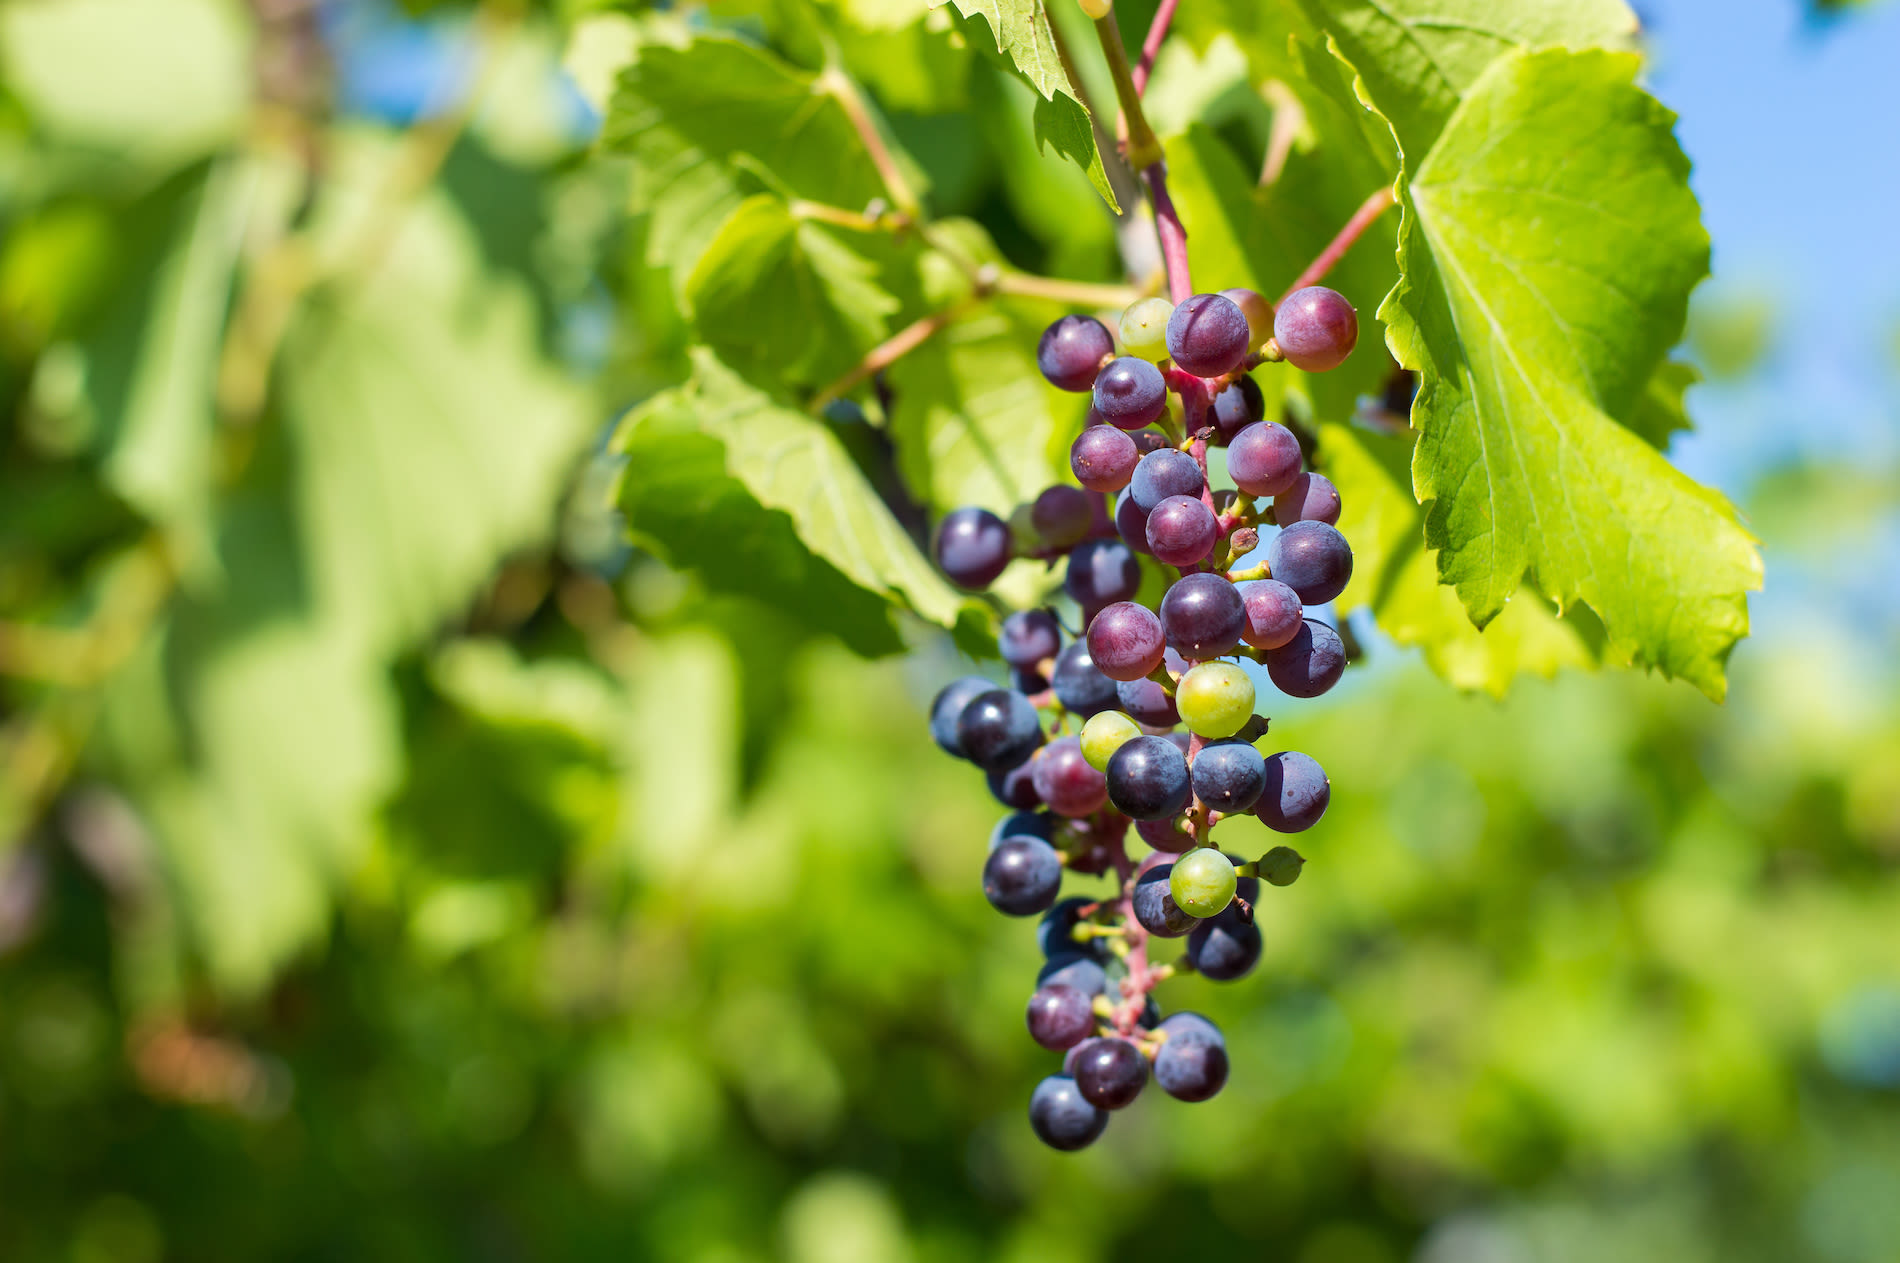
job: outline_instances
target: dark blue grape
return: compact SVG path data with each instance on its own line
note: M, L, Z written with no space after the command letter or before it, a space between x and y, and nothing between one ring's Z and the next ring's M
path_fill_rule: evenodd
M1218 294L1195 294L1178 305L1170 317L1167 328L1167 345L1170 356L1178 367L1199 377L1217 377L1238 368L1247 353L1250 336L1246 315L1232 300Z
M1083 1097L1097 1107L1110 1110L1123 1108L1135 1099L1148 1077L1148 1060L1132 1042L1119 1036L1103 1036L1090 1039L1078 1047L1074 1060L1074 1080Z
M1069 1152L1085 1148L1099 1137L1107 1124L1108 1114L1085 1099L1080 1092L1075 1080L1065 1075L1045 1077L1036 1087L1029 1106L1029 1116L1033 1132L1044 1144L1059 1151Z
M1064 586L1071 597L1088 612L1114 602L1131 599L1139 589L1141 580L1140 566L1132 551L1119 540L1093 539L1078 545L1070 554Z
M1074 641L1058 655L1052 678L1052 686L1058 699L1066 709L1085 718L1114 707L1118 700L1115 683L1094 666L1086 641Z
M1250 743L1235 739L1207 743L1197 755L1192 768L1192 786L1195 795L1209 808L1224 813L1244 813L1260 798L1267 784L1266 761Z
M1163 863L1149 869L1137 878L1131 899L1132 911L1137 922L1152 935L1163 938L1181 937L1189 932L1196 923L1196 919L1180 909L1173 900L1169 885L1174 865L1170 863Z
M1242 977L1252 970L1259 960L1263 947L1260 931L1253 923L1241 919L1239 909L1231 904L1227 909L1201 923L1189 934L1185 956L1195 970L1211 981L1232 981Z
M1228 654L1236 647L1246 626L1246 604L1234 585L1224 575L1208 572L1188 574L1168 589L1160 605L1160 618L1167 643L1186 659L1204 660Z
M1274 320L1274 338L1287 361L1303 371L1318 372L1330 370L1345 360L1356 344L1358 328L1355 310L1342 295L1326 287L1310 286L1291 294L1276 310Z
M993 849L1005 838L1018 835L1038 838L1053 843L1055 835L1055 818L1047 812L1027 809L1019 809L1004 817L993 829L989 841L989 849Z
M1132 549L1147 555L1149 548L1146 537L1147 514L1134 502L1131 494L1124 492L1118 499L1114 520L1118 537Z
M995 683L980 676L966 676L951 682L940 690L931 703L930 725L933 738L944 751L958 758L967 758L966 753L957 736L957 722L965 708L976 696L996 689Z
M1255 808L1255 815L1270 828L1283 833L1299 832L1309 828L1323 816L1330 801L1330 783L1322 767L1307 755L1296 752L1281 752L1266 759L1265 789Z
M1309 698L1320 696L1332 688L1342 676L1346 663L1344 644L1332 626L1307 618L1290 641L1278 648L1265 652L1265 663L1269 678L1282 693L1292 697Z
M960 714L957 723L957 740L969 760L985 770L1007 770L1021 764L1042 742L1038 712L1021 693L993 688L972 699Z
M1030 521L1038 539L1046 549L1059 551L1070 548L1087 537L1093 520L1093 503L1088 493L1076 487L1059 485L1050 487L1041 492L1031 506Z
M1145 514L1149 514L1164 500L1174 496L1199 497L1204 485L1204 476L1199 465L1191 455L1174 448L1162 448L1142 456L1130 480L1128 491L1137 507Z
M1096 1024L1091 997L1066 985L1057 984L1043 987L1032 996L1027 1008L1026 1021L1030 1036L1042 1047L1055 1051L1065 1051L1093 1034Z
M1118 683L1117 690L1119 707L1138 723L1154 728L1168 728L1180 723L1172 694L1150 678Z
M1191 795L1188 765L1180 747L1165 737L1143 735L1125 742L1110 759L1106 776L1109 799L1119 811L1135 820L1169 819L1184 810Z
M993 513L978 507L958 508L946 515L939 526L936 544L936 556L939 566L952 582L966 589L976 590L988 587L1006 568L1011 558L1011 536L1008 526Z
M1048 843L1036 838L1012 836L990 852L983 871L984 892L990 903L1000 911L1013 916L1033 915L1047 910L1055 902L1061 883L1062 869L1059 855Z
M1107 986L1107 977L1102 965L1096 958L1077 952L1051 957L1038 972L1037 983L1039 987L1057 983L1073 987L1090 995L1104 994Z
M1262 420L1265 414L1265 402L1260 386L1249 376L1242 376L1215 396L1213 402L1214 423L1224 440L1230 441L1244 428Z
M1111 425L1124 430L1140 430L1158 419L1166 409L1166 382L1157 367L1148 361L1132 357L1123 357L1115 360L1102 370L1093 382L1093 402L1095 410Z
M1032 698L1044 692L1050 687L1048 678L1045 674L1033 667L1012 667L1009 672L1010 686L1013 690Z
M1051 959L1080 953L1098 959L1106 959L1108 951L1101 938L1092 936L1080 942L1073 937L1074 928L1087 919L1080 915L1079 910L1099 901L1089 896L1074 896L1060 900L1044 915L1037 928L1037 943L1046 958Z
M1090 390L1105 359L1113 354L1113 339L1106 327L1094 318L1072 314L1061 317L1045 329L1038 343L1038 365L1045 378L1061 390L1076 392Z
M1352 574L1353 558L1350 546L1336 528L1321 521L1299 521L1281 530L1268 545L1267 562L1271 577L1292 587L1305 605L1322 604L1338 596L1345 588Z
M998 639L1000 652L1004 661L1015 667L1030 667L1055 656L1061 649L1061 627L1054 615L1045 608L1013 612L1002 623Z
M1158 1028L1168 1036L1156 1055L1153 1067L1154 1079L1169 1095L1188 1102L1206 1101L1218 1093L1227 1081L1230 1068L1224 1038L1212 1022L1196 1014L1176 1013L1164 1020Z
M1004 770L991 770L986 773L988 788L999 803L1026 812L1042 804L1042 800L1036 788L1034 778L1034 757L1026 758L1017 766Z

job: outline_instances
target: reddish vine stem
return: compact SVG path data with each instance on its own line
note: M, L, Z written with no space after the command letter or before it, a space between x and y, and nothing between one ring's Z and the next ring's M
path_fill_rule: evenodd
M1276 308L1285 303L1296 291L1318 283L1339 261L1364 232L1389 207L1397 203L1392 188L1383 188L1368 197L1330 243L1292 283L1276 303Z
M1132 79L1137 93L1144 91L1160 46L1166 36L1179 0L1161 0L1142 46L1140 59L1132 74Z
M1160 241L1169 283L1170 300L1177 306L1193 294L1185 230L1167 190L1165 164L1157 160L1144 170L1155 215L1157 235Z

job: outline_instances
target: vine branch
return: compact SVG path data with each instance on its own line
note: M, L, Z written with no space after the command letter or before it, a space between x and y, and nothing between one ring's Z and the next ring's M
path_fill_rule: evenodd
M1396 204L1396 196L1392 188L1386 186L1369 196L1334 238L1313 261L1288 287L1275 306L1283 305L1298 290L1319 283L1339 261L1370 225L1390 207Z
M1144 91L1160 47L1167 33L1178 4L1180 0L1161 0L1142 46L1140 59L1133 72L1132 80L1137 93Z

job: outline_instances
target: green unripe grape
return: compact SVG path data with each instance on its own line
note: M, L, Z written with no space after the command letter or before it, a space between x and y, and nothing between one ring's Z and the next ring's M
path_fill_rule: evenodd
M1282 845L1274 848L1261 858L1258 864L1259 875L1275 886L1283 887L1293 885L1300 875L1305 861L1303 857L1291 847Z
M1125 310L1119 322L1119 333L1126 354L1155 362L1168 359L1166 329L1174 309L1173 304L1158 296L1138 301Z
M1175 861L1170 879L1170 892L1175 903L1183 911L1197 918L1212 917L1227 907L1235 895L1237 878L1233 865L1223 853L1211 847L1202 847L1190 851Z
M1143 734L1137 724L1124 713L1117 711L1103 711L1089 718L1083 726L1080 736L1081 750L1086 762L1098 771L1106 772L1110 758L1124 743Z
M1251 717L1255 703L1255 691L1251 680L1237 664L1213 660L1194 666L1179 680L1176 697L1177 710L1190 732L1213 740L1228 737L1240 731Z

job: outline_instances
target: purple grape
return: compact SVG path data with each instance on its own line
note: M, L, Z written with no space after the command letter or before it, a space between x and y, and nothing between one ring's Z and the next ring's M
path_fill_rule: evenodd
M1194 794L1210 809L1229 814L1245 812L1262 796L1267 782L1266 761L1250 743L1236 739L1210 742L1200 750L1192 766L1191 779Z
M1110 1110L1123 1108L1136 1098L1148 1077L1148 1060L1132 1042L1117 1035L1092 1038L1079 1046L1075 1058L1075 1083L1084 1098L1097 1107Z
M1109 364L1093 382L1094 409L1110 424L1124 430L1139 430L1160 418L1166 408L1166 383L1158 368L1148 361L1132 357L1122 357Z
M1249 328L1249 344L1253 349L1262 346L1268 338L1272 336L1274 311L1272 305L1257 291L1244 288L1230 288L1220 291L1221 295L1234 302L1240 309L1247 320Z
M1246 623L1246 606L1234 584L1218 573L1201 572L1187 575L1169 588L1161 603L1160 617L1167 643L1187 659L1199 661L1222 656L1232 651L1238 644Z
M1153 728L1170 728L1181 722L1172 696L1163 686L1150 679L1139 679L1118 683L1117 691L1120 708L1138 723Z
M1071 551L1064 585L1071 597L1087 612L1114 602L1131 599L1139 589L1141 580L1140 566L1132 551L1120 540L1086 540Z
M1080 953L1104 961L1110 953L1101 938L1093 937L1084 942L1075 940L1071 931L1084 920L1079 910L1098 902L1091 896L1074 896L1057 902L1042 918L1037 929L1038 945L1047 961Z
M1204 476L1200 466L1191 455L1173 448L1163 448L1143 456L1136 467L1129 484L1129 494L1144 514L1151 513L1161 501L1173 496L1199 497L1204 486Z
M1172 446L1166 436L1152 429L1143 429L1131 433L1130 437L1135 442L1138 452L1144 456L1151 452Z
M987 848L992 850L1002 841L1011 836L1021 835L1040 838L1053 844L1055 826L1053 817L1046 812L1024 809L1017 809L994 825Z
M1283 834L1307 830L1323 816L1330 802L1330 783L1321 765L1305 754L1289 751L1275 754L1266 760L1265 791L1255 807L1255 815L1270 828Z
M1150 552L1160 561L1179 567L1196 566L1211 553L1219 535L1218 522L1212 510L1198 498L1177 494L1162 500L1149 515L1146 527Z
M1131 899L1131 905L1134 917L1151 935L1163 938L1181 937L1192 929L1197 919L1182 911L1172 898L1170 886L1173 863L1160 863L1137 877Z
M1092 506L1088 494L1079 488L1058 485L1047 488L1039 494L1031 507L1031 522L1038 537L1047 548L1058 550L1070 548L1087 537L1092 520Z
M1032 697L1041 693L1049 688L1048 678L1040 671L1032 667L1010 667L1010 686L1013 690Z
M1026 811L1042 805L1042 800L1034 784L1034 755L1016 766L1005 770L992 770L986 773L990 791L999 802L1020 811Z
M1274 498L1274 514L1276 522L1283 527L1299 521L1316 521L1331 525L1337 524L1342 508L1339 493L1329 479L1317 473L1302 473L1291 487Z
M1246 581L1236 585L1245 605L1247 622L1241 637L1251 646L1264 649L1276 648L1290 641L1299 631L1302 623L1302 604L1296 592L1276 579Z
M1160 819L1136 822L1136 828L1140 837L1158 853L1175 854L1185 853L1197 844L1193 834L1179 828L1175 816Z
M1353 558L1350 546L1334 526L1318 521L1299 521L1281 530L1268 545L1266 560L1270 575L1292 588L1306 605L1322 604L1338 596L1346 587L1352 574Z
M1212 401L1214 422L1223 440L1229 442L1247 426L1261 421L1265 414L1265 402L1260 387L1250 376L1243 375L1216 395Z
M1087 633L1088 652L1097 670L1114 681L1136 681L1148 676L1162 663L1165 646L1159 619L1153 611L1133 602L1123 601L1104 607L1090 622Z
M998 638L1000 652L1004 661L1014 667L1030 667L1056 655L1061 647L1061 627L1053 614L1045 608L1013 612L1002 623Z
M1008 526L994 514L979 507L964 507L945 515L939 527L936 543L936 557L939 566L949 579L959 587L972 590L986 588L1003 572L1011 558L1011 538Z
M1356 344L1358 329L1355 309L1342 295L1326 287L1312 286L1296 292L1280 305L1274 316L1274 337L1286 360L1304 371L1321 372L1335 368L1346 359Z
M1033 1093L1029 1108L1030 1123L1035 1134L1044 1144L1059 1151L1070 1152L1085 1148L1096 1140L1107 1125L1108 1114L1084 1099L1074 1079L1066 1075L1049 1076L1040 1082Z
M1266 652L1265 664L1269 677L1277 689L1288 696L1300 698L1318 697L1331 689L1342 676L1346 663L1344 645L1336 631L1326 624L1306 618L1293 638L1284 645Z
M1025 916L1041 913L1053 905L1060 888L1062 869L1060 857L1053 847L1040 839L1020 836L1007 839L989 854L983 870L984 895L994 907L1008 915Z
M1146 537L1147 514L1136 505L1130 493L1124 492L1119 499L1115 516L1116 533L1130 548L1145 554L1150 552Z
M1258 962L1264 945L1259 929L1249 921L1242 921L1237 907L1230 905L1219 914L1202 922L1189 934L1185 958L1195 970L1211 981L1233 981L1245 976Z
M1095 959L1078 951L1051 955L1038 972L1037 983L1039 987L1055 984L1070 986L1090 996L1101 994L1106 990L1107 980L1103 966Z
M1115 682L1100 671L1093 662L1086 639L1071 643L1058 655L1052 677L1052 686L1057 698L1065 708L1085 719L1102 711L1114 708L1118 700Z
M1038 347L1038 365L1045 378L1060 389L1073 392L1088 391L1094 383L1105 359L1113 355L1113 339L1107 328L1094 318L1070 314L1059 318L1042 333Z
M1051 1051L1064 1051L1083 1041L1094 1033L1096 1023L1091 997L1074 988L1059 984L1041 987L1030 999L1026 1015L1028 1031L1035 1042Z
M1218 294L1198 294L1190 297L1176 307L1168 322L1166 340L1170 356L1178 367L1193 375L1206 378L1223 375L1238 367L1248 352L1249 330L1246 316L1232 300Z
M1227 461L1229 474L1242 492L1255 497L1273 497L1291 487L1301 471L1302 456L1297 439L1290 430L1276 422L1262 421L1243 428L1229 443Z
M1107 789L1104 775L1086 762L1081 753L1079 737L1067 736L1055 741L1032 757L1034 787L1041 800L1059 815L1070 817L1087 816L1100 809L1106 801Z
M1038 712L1022 694L1010 690L992 689L973 698L960 714L957 723L957 740L971 762L986 770L1007 770L1021 764L1041 743L1042 737Z
M1085 429L1072 444L1070 456L1072 472L1083 487L1099 492L1117 492L1127 485L1140 455L1133 439L1120 429L1106 425L1096 425Z
M1153 1071L1156 1082L1168 1094L1183 1101L1196 1102L1208 1100L1219 1092L1227 1080L1230 1068L1224 1037L1211 1021L1191 1012L1169 1015L1158 1027L1168 1035L1154 1059Z
M1106 776L1109 798L1117 810L1135 820L1171 819L1185 809L1191 796L1188 765L1181 748L1168 738L1143 735L1125 742L1110 759Z
M942 688L932 701L930 713L930 727L933 738L944 751L958 758L968 758L957 736L957 722L965 707L977 696L996 689L995 683L981 676L966 676L951 682Z

